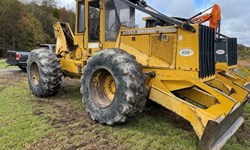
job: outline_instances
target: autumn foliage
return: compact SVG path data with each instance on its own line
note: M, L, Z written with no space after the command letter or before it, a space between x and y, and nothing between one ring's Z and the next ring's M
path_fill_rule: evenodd
M16 0L0 0L0 57L6 56L6 51L10 49L17 50L31 50L35 48L42 43L55 43L53 25L57 21L69 22L73 30L74 24L75 15L74 11L63 8L59 8L54 0L45 0L39 1L37 0L26 3Z

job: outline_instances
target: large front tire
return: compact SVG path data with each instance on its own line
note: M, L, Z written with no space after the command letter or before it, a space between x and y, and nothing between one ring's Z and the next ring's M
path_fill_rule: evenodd
M111 125L117 123L121 123L126 121L128 117L135 115L136 112L141 110L144 106L146 102L145 91L145 81L144 76L141 65L136 61L135 57L122 50L116 49L107 49L96 53L93 57L88 60L87 64L84 68L83 72L81 92L83 95L83 102L85 103L87 112L90 114L92 119L97 121L103 123Z
M62 73L61 71L61 67L59 63L59 60L54 53L53 53L49 50L45 48L42 48L34 50L29 54L29 56L27 63L28 80L30 88L33 94L38 97L48 97L57 94L60 88L61 82Z

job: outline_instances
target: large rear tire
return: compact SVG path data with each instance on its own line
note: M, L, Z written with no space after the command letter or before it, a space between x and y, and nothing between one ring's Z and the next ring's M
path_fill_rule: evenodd
M122 50L116 49L107 49L96 53L93 57L89 59L83 71L81 92L83 96L83 101L86 106L86 111L90 114L92 119L97 121L101 123L112 125L112 124L125 122L128 118L134 115L143 108L146 102L145 91L145 81L144 76L141 65L136 61L135 57Z
M28 79L29 85L32 92L32 93L38 97L48 97L57 94L60 88L62 75L61 68L59 61L59 60L54 53L53 53L49 50L45 48L42 48L34 50L29 54L29 57L27 61L27 65Z

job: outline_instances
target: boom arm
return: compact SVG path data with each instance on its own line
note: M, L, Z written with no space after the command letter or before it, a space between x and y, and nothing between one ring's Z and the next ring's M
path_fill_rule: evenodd
M148 14L157 19L161 21L173 24L179 26L183 29L191 32L195 32L196 31L194 27L189 24L173 18L167 16L161 13L149 6L147 4L144 0L120 0L124 3L130 6L131 7L141 11Z
M219 6L220 5L215 4L214 6L198 14L191 18L190 21L191 23L200 24L204 23L205 22L209 21L209 26L213 28L218 32L220 32L220 28L221 14L221 10ZM209 13L202 15L205 11L209 10L210 9L212 9L211 13Z

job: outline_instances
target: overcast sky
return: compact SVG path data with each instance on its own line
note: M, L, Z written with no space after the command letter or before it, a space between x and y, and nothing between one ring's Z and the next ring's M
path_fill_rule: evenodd
M250 0L146 0L148 3L150 5L164 13L170 16L186 17L188 18L201 11L211 6L216 3L220 5L222 10L222 27L221 31L222 33L232 37L237 37L238 39L238 43L244 44L250 46ZM69 9L74 9L75 5L75 0L56 0L61 8L62 7L64 6Z

